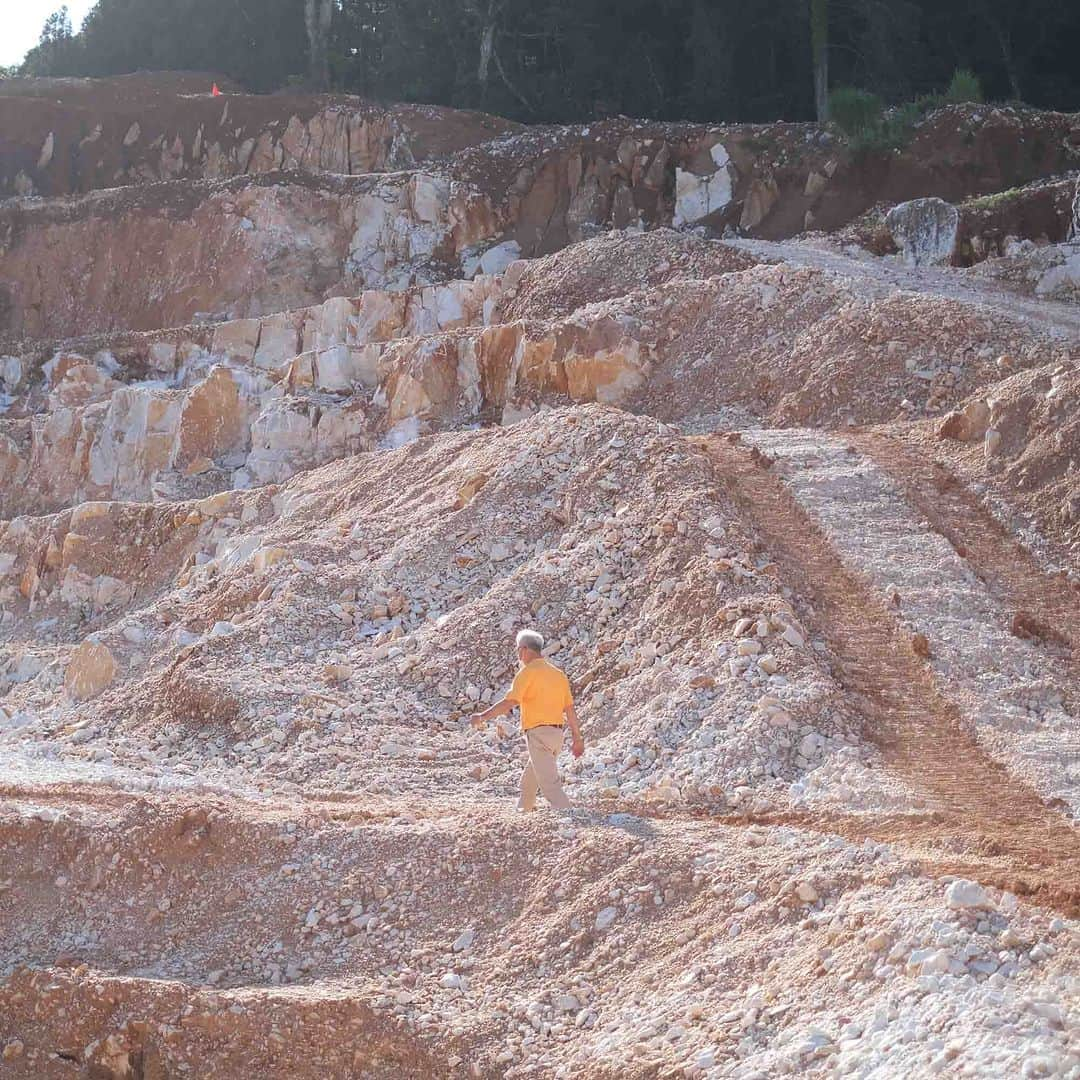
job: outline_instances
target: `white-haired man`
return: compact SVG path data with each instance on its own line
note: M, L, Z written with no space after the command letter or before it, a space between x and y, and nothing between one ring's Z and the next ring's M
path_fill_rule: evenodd
M560 809L570 808L570 803L559 778L557 761L564 739L564 723L569 725L572 737L572 753L579 758L585 750L568 679L563 671L543 657L544 639L537 631L524 630L517 634L516 643L520 668L504 700L471 717L472 726L480 731L489 720L509 714L517 706L521 711L521 726L526 738L528 757L520 782L519 809L525 812L534 810L537 793L541 791L552 807Z

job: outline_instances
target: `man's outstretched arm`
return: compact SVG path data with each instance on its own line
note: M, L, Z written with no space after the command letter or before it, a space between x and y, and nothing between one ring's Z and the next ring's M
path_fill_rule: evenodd
M472 727L478 730L482 729L488 721L509 714L517 707L517 702L507 697L484 711L472 714L470 721Z
M575 757L581 757L584 752L584 740L580 728L574 704L571 704L565 707L565 713L572 735L572 752Z

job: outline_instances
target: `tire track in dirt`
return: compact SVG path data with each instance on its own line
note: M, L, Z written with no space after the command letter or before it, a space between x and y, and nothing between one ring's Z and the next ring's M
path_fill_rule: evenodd
M718 435L696 440L714 460L722 483L759 533L782 576L814 611L808 619L816 634L826 640L838 662L837 675L862 716L864 738L881 748L886 764L911 785L931 797L938 808L937 836L924 822L885 822L845 815L794 815L790 821L763 817L761 824L786 823L817 829L832 827L841 834L870 836L887 842L911 840L938 850L948 837L958 837L969 851L993 857L975 862L983 879L1036 896L1041 901L1068 911L1080 909L1080 831L983 751L964 729L958 708L942 694L928 665L914 652L911 639L865 578L845 565L823 533L779 477L769 473L763 454L737 445ZM943 863L955 862L955 852L940 850Z
M1047 574L1029 550L1019 543L950 470L898 439L877 432L865 431L848 435L846 440L883 469L902 491L906 499L929 521L1012 613L1011 631L1018 636L1035 640L1058 651L1069 677L1068 701L1080 705L1080 594L1064 577Z
M868 581L909 636L920 634L921 652L929 659L939 687L959 710L967 728L985 750L1047 799L1058 799L1080 819L1080 744L1076 743L1080 713L1067 699L1077 689L1062 661L1068 650L1047 640L1054 630L1046 626L1041 637L1029 630L1039 622L1016 612L947 537L933 527L890 474L846 439L811 429L768 429L743 433L744 440L776 461L773 472L781 476L794 498L819 526L843 563Z

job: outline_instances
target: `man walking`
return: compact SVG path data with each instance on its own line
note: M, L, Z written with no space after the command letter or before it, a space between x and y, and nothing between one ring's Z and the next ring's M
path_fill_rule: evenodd
M542 657L544 638L533 630L524 630L517 634L516 643L520 668L504 700L471 717L471 726L480 731L489 720L509 714L517 706L521 711L521 726L526 738L528 757L520 782L519 811L534 810L538 789L552 806L559 809L570 808L570 802L559 779L557 761L564 740L564 717L571 730L573 756L582 757L584 746L568 680L563 671Z

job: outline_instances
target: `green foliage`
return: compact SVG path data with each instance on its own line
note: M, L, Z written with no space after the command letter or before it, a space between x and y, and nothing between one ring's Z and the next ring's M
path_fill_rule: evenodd
M881 127L885 105L876 94L853 87L839 87L831 92L829 99L830 120L849 138L864 138Z
M47 45L59 43L71 39L73 35L71 19L67 5L63 5L61 8L49 15L44 24L39 39L39 45Z
M68 8L64 5L48 16L42 28L37 46L28 53L20 70L22 74L37 75L65 75L74 73L79 67L80 43L75 39Z
M968 68L958 68L953 74L944 95L945 101L951 104L968 103L980 103L984 101L981 83L977 75Z
M895 125L899 125L910 131L922 119L925 114L922 110L918 101L910 101L895 107L890 113L890 117Z
M943 95L935 93L930 93L921 95L914 100L913 104L918 113L919 119L938 109L948 103Z
M741 144L747 150L756 155L760 155L775 148L775 143L771 140L754 135L749 135L742 138Z
M871 92L851 87L840 87L830 95L830 109L832 121L846 137L853 155L858 158L886 154L902 148L909 142L915 126L925 113L924 101L912 101L887 111L880 98Z
M1022 193L1022 189L1014 187L1003 191L967 200L963 205L966 209L977 210L988 210L1000 207L1016 199Z
M883 115L878 123L858 132L848 139L853 154L856 158L884 155L903 148L910 140L912 127L905 117L894 112Z

